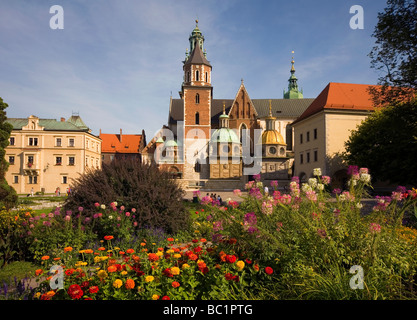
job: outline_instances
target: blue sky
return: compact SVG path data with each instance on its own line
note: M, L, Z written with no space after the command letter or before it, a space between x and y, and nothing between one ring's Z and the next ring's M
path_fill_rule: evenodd
M282 98L283 90L287 88L292 54L294 49L296 74L306 98L315 98L329 82L376 84L379 75L370 65L369 53L375 40L371 35L377 22L377 13L382 12L386 5L386 0L301 0L295 1L261 0L96 0L12 1L0 0L0 96L10 106L6 110L8 117L27 117L32 114L42 118L67 118L76 111L97 136L100 129L105 133L118 133L121 127L124 133L140 133L144 129L149 141L157 130L167 123L170 95L178 99L182 81L182 64L188 44L188 38L195 26L195 18L199 19L199 27L205 38L207 57L213 67L212 76L213 94L215 99L231 99L235 97L242 78L251 98ZM53 30L48 26L53 14L48 12L52 5L60 5L64 10L64 30ZM349 22L352 16L349 12L351 5L362 5L364 12L364 29L350 29Z

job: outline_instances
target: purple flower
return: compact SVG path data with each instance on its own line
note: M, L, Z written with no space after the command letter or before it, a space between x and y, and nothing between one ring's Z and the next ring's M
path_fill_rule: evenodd
M84 208L80 206L78 209L79 212L83 212Z
M334 188L332 192L335 194L340 194L341 193L341 189L337 188L335 188L335 190Z

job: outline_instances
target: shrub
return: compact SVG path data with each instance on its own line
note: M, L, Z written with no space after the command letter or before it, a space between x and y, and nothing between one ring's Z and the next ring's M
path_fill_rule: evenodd
M115 160L108 164L103 164L102 169L89 172L79 177L75 182L71 193L64 206L66 210L74 210L74 208L82 207L85 214L92 214L97 211L93 203L107 204L115 201L120 205L124 206L126 211L137 208L136 219L139 228L148 227L162 228L166 233L174 233L189 226L189 217L182 202L184 191L170 177L168 173L160 170L154 165L147 165L133 159L126 160Z

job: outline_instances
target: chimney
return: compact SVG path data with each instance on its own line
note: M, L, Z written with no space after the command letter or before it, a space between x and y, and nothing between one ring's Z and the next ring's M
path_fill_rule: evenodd
M122 141L122 129L120 129L120 138L119 139L121 143Z
M62 122L65 122L65 118L63 117L62 116L60 121Z

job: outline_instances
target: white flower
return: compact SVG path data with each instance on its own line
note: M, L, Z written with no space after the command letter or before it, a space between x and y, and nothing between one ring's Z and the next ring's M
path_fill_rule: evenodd
M301 188L304 193L310 192L312 191L312 187L308 184L307 183L303 183Z
M315 188L316 187L318 182L316 178L312 178L308 179L308 184L313 188Z
M360 209L364 206L360 203L357 203L356 206L359 210Z
M257 182L256 185L256 187L261 188L259 189L263 188L263 183L261 182Z
M110 214L108 218L110 219L113 219L113 216L111 215Z
M316 168L314 169L313 170L313 175L316 176L320 176L322 175L321 168Z
M106 207L103 203L100 207L100 208L104 210Z
M367 183L370 182L371 178L370 174L366 173L362 173L360 176L360 180L363 182Z
M317 185L317 189L321 191L324 190L324 184L318 183Z

